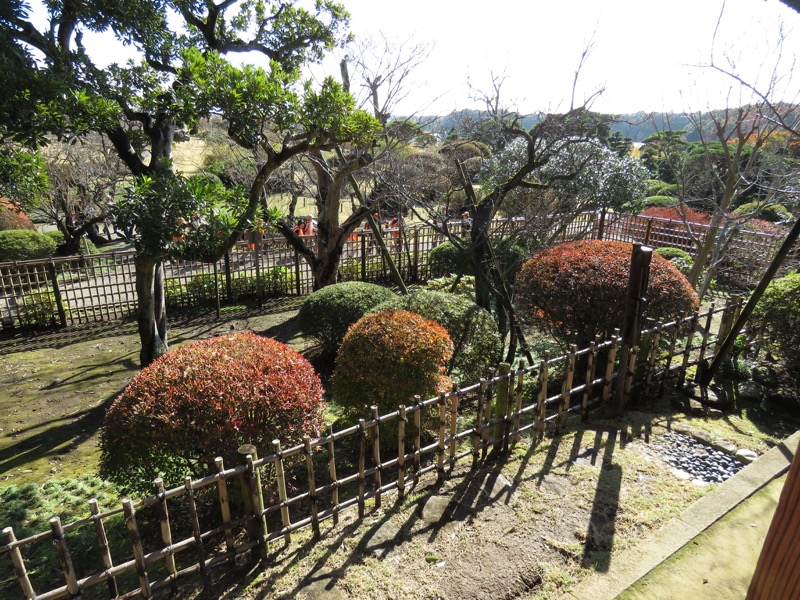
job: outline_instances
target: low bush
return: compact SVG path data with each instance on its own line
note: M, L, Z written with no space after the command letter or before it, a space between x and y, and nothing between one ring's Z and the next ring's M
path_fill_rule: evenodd
M678 192L679 184L670 184L658 179L647 180L646 196L651 197L673 197L673 203L675 203L674 197Z
M101 435L101 475L128 491L147 492L154 477L161 476L168 487L179 484L186 475L201 476L209 473L218 455L230 466L238 463L237 449L241 444L252 443L264 454L271 452L271 441L278 437L285 447L299 443L304 434L317 435L322 421L323 387L311 364L285 344L250 333L236 333L193 343L169 352L141 371L108 409Z
M598 333L605 339L612 335L614 329L622 326L630 265L631 245L620 242L592 241L578 241L559 245L541 252L525 263L517 281L517 300L521 317L534 325L547 328L563 343L575 343L580 348L586 348ZM698 297L682 273L666 259L656 253L652 257L645 315L657 320L670 318L681 312L688 312L698 309Z
M784 357L797 378L800 379L798 372L800 368L800 272L794 272L770 282L754 310L750 322L751 328L762 340L766 344L772 345L776 352Z
M0 231L0 262L7 261L14 261L33 260L47 258L53 255L56 249L56 244L50 236L31 230L23 229L21 230L12 230Z
M165 287L166 299L168 307L194 306L200 304L213 304L217 301L214 274L199 274L184 280L176 278L166 280ZM231 276L231 297L227 298L226 280L224 274L219 273L216 278L221 300L235 301L257 297L258 287L259 282L254 272L233 272ZM284 294L295 288L296 276L293 271L284 267L276 266L260 272L260 289L263 297L272 297Z
M429 268L432 277L436 278L454 274L475 276L475 271L468 254L461 251L449 242L444 242L431 250L429 257ZM525 257L525 250L510 238L492 239L494 251L498 258L502 268L509 281L513 281ZM468 245L465 252L472 252Z
M654 195L646 197L644 202L646 207L670 207L674 206L678 203L677 199L671 196L661 195Z
M349 327L377 305L391 298L395 295L391 290L378 285L365 282L343 282L317 290L305 299L298 314L298 327L303 334L317 340L325 354L335 354L339 347Z
M32 220L13 203L5 198L0 198L0 231L15 230L31 230L35 231L36 227Z
M475 276L463 276L459 279L457 275L448 275L442 277L430 280L426 284L426 289L433 291L440 291L458 295L467 299L473 301L475 297Z
M711 214L707 212L701 211L685 206L680 207L680 209L675 206L652 206L642 212L641 216L667 219L681 221L685 218L688 222L708 225L711 221Z
M415 394L425 399L450 388L450 382L445 373L445 365L452 355L453 345L445 328L415 313L404 311L386 311L366 315L351 327L344 338L337 358L333 381L333 395L335 403L342 408L350 419L369 416L369 406L376 405L381 415L396 410L400 404L409 405Z
M58 315L55 294L49 290L33 290L23 295L20 299L18 305L18 313L20 322L23 327L48 327L54 325Z
M683 274L688 276L693 266L693 258L688 252L680 248L668 247L654 249L654 252L665 258L677 267Z
M500 361L501 344L496 324L490 313L473 302L458 295L435 291L421 290L404 296L397 296L378 305L372 312L395 310L411 311L439 324L446 329L453 343L453 354L448 364L447 372L456 376L460 381L475 382L486 374L487 368Z
M763 206L758 202L750 202L740 206L733 211L733 215L747 215L751 214L763 220L774 223L786 221L792 218L792 214L787 208L780 204L771 204Z

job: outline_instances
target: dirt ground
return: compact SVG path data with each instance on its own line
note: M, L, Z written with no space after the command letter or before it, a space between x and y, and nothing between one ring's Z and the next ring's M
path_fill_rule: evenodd
M202 598L294 599L444 599L559 598L574 582L594 571L607 570L620 550L644 537L712 488L677 477L648 445L670 426L762 452L797 424L756 407L716 418L689 419L663 402L654 402L620 420L571 421L565 433L535 445L524 439L508 456L484 463L473 471L467 459L441 482L424 477L401 503L392 495L385 496L382 508L368 507L365 518L359 521L355 510L343 513L335 529L328 520L318 541L308 532L295 534L291 545L272 544L267 562L235 572L214 571L215 586L199 593L190 581L183 586L184 596ZM6 485L95 472L98 458L97 439L105 409L137 370L138 339L132 321L76 330L0 338L0 477ZM258 310L239 307L225 310L220 322L212 314L173 317L170 340L176 345L236 330L249 330L285 341L302 352L307 345L294 328L298 300L282 300Z

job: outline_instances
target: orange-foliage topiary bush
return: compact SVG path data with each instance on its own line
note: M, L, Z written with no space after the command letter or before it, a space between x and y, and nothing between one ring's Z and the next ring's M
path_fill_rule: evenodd
M525 263L517 279L517 301L522 317L532 324L550 329L562 342L577 344L579 349L587 347L598 333L606 340L612 335L614 329L622 326L630 265L631 245L626 243L603 241L578 241L561 244L538 253ZM697 295L683 274L672 263L653 252L644 316L658 320L671 318L679 313L697 310L699 303Z
M210 473L215 457L222 456L227 467L238 465L237 449L244 443L254 443L262 456L271 453L273 439L280 439L284 447L300 443L304 434L319 435L324 405L321 381L308 361L283 343L251 333L238 333L197 342L172 350L141 371L108 409L101 437L101 475L130 491L145 492L152 490L152 480L160 475L168 486L180 485L186 475L202 476Z
M19 230L23 229L32 230L36 230L36 226L31 220L16 204L5 198L0 198L0 231L11 230Z
M453 344L447 332L442 326L415 313L401 310L391 310L365 315L350 328L344 338L337 359L333 383L334 401L354 417L369 417L369 406L377 405L381 414L396 410L400 404L409 405L414 395L420 395L424 400L450 387L450 380L445 374L445 366L452 356Z

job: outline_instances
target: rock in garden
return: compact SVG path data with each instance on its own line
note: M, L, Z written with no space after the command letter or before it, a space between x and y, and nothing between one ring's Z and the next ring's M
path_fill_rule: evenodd
M746 449L739 449L735 455L736 458L745 463L750 463L758 458L758 454L752 450Z
M737 385L739 399L748 400L760 400L764 392L763 386L757 382L748 380L740 382Z

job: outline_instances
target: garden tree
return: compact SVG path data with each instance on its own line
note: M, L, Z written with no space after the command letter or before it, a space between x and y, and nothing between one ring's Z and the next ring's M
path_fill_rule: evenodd
M63 136L96 131L108 137L134 179L127 201L118 209L117 222L135 227L138 329L142 345L140 359L144 366L166 350L166 315L164 303L162 261L182 251L174 242L196 234L182 225L198 211L208 224L200 237L215 242L200 258L213 259L240 238L243 231L252 226L269 176L282 164L296 155L354 140L363 146L375 130L371 117L354 109L353 99L329 78L316 90L300 81L300 67L319 58L335 43L348 16L343 7L329 0L317 1L311 10L290 2L230 3L126 0L112 4L86 4L58 0L48 3L49 27L37 30L22 2L14 0L0 12L0 37L12 45L2 51L13 63L0 76L2 89L29 89L35 102L23 102L3 117L2 135L43 144L46 131ZM171 154L176 127L219 113L228 125L228 135L242 147L262 152L254 180L247 190L223 190L205 182L186 182L172 173ZM99 70L81 44L83 32L110 31L137 51L141 61ZM225 56L251 52L269 61L269 67L234 66Z
M18 144L8 142L0 146L0 198L4 198L12 202L24 210L29 212L38 205L39 201L48 189L49 185L45 163L41 155L37 152L27 150Z
M315 290L337 282L340 259L347 239L365 218L370 221L379 200L367 196L356 182L355 175L399 143L396 138L390 139L386 133L386 127L395 103L405 96L410 73L426 55L423 47L404 44L397 47L384 39L381 46L368 42L362 45L353 61L356 66L354 77L350 76L347 58L342 61L342 77L345 87L338 88L343 100L351 100L349 89L359 82L368 92L363 104L372 108L373 119L362 121L363 128L372 138L365 135L333 153L325 152L326 148L317 146L304 154L311 167L317 213L317 231L314 245L295 233L292 220L285 218L276 222L277 229L308 263L314 278ZM342 217L341 206L343 195L349 185L360 201L347 216ZM374 142L379 129L384 141L379 145ZM391 263L391 257L386 253L387 260ZM377 225L371 221L371 225L375 230Z
M92 133L70 143L54 142L41 150L45 160L51 188L38 204L39 211L55 224L64 236L64 243L59 249L59 254L79 254L81 238L86 235L94 244L99 245L109 242L110 232L103 232L107 237L102 236L99 226L110 218L110 211L117 189L121 187L129 172L119 159L115 150L105 138L96 133Z

